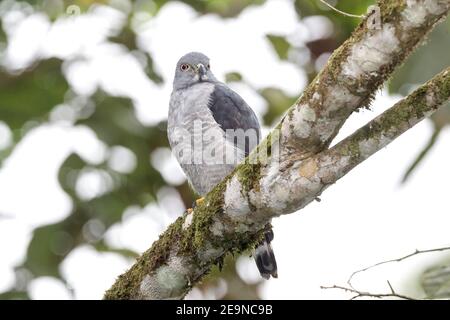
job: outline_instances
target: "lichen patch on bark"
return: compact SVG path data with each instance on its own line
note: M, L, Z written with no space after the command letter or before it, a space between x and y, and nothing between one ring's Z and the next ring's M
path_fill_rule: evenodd
M315 159L314 158L303 161L302 163L299 170L301 176L306 178L309 179L317 174L318 166Z

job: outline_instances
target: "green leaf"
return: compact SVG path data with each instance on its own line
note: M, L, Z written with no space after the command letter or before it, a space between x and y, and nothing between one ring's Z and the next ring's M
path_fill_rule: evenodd
M26 291L19 291L11 290L13 291L8 291L1 293L0 294L0 300L26 300L31 299Z
M266 36L271 43L276 52L280 59L285 60L288 58L288 53L290 48L290 44L289 43L285 38L281 36L267 34Z
M225 80L227 83L232 82L237 82L242 81L242 75L240 73L236 72L230 72L225 75Z

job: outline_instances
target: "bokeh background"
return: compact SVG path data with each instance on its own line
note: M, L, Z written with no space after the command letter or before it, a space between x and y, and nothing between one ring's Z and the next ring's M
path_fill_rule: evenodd
M2 0L0 8L0 299L100 299L113 282L195 199L169 149L166 134L166 118L175 64L180 56L191 51L202 51L211 58L211 68L219 79L226 82L253 107L267 133L326 62L331 52L347 38L360 20L335 13L317 0L212 0L190 1L143 0L137 1L44 0L24 1ZM214 270L187 298L202 299L252 298L277 299L347 299L349 294L339 290L322 290L321 285L343 284L354 270L383 260L399 257L415 250L449 246L450 211L449 206L450 110L447 106L361 165L323 194L321 203L315 202L300 212L274 220L275 239L273 243L279 266L279 280L261 281L252 259L248 255L228 257L223 271ZM448 19L431 33L425 46L416 51L377 95L371 109L355 113L341 130L338 141L390 106L403 96L450 64L450 23ZM450 289L450 256L446 251L423 255L368 271L355 278L355 286L363 291L388 292L387 279L398 292L420 297L448 297ZM352 14L364 14L372 0L328 0L338 8Z

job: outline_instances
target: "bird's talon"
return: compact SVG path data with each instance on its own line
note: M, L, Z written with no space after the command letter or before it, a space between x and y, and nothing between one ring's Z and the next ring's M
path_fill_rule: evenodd
M197 206L201 205L203 203L204 199L204 197L203 197L201 198L200 198L195 201L196 205Z

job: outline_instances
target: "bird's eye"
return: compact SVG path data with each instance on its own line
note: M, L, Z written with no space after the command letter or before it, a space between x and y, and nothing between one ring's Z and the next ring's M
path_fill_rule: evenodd
M180 69L183 71L187 71L189 69L189 65L187 64L181 64Z
M207 67L208 71L210 68L210 64L208 62Z

